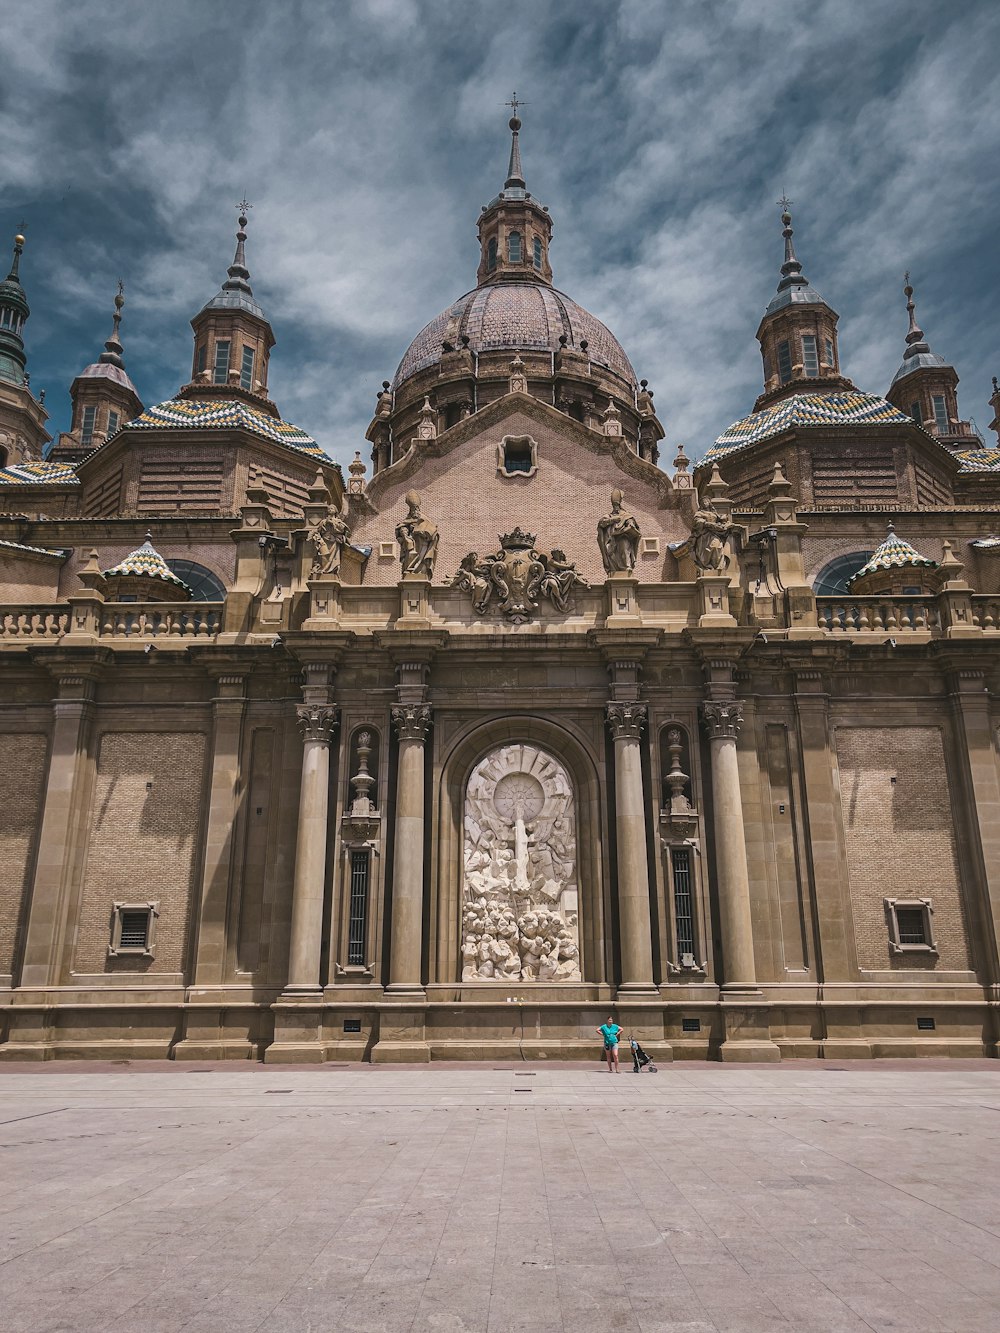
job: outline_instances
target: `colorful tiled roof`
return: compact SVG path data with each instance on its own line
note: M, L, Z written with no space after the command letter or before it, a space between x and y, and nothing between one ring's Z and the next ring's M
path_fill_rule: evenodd
M124 430L203 429L242 429L261 437L325 459L326 454L310 436L297 427L256 409L241 400L192 400L176 398L153 406L125 425Z
M66 552L59 550L52 550L44 548L39 548L25 544L3 539L0 539L0 547L4 548L36 555L48 556L60 559L65 558Z
M978 550L986 550L991 551L1000 550L1000 537L992 535L987 537L975 539L970 542L971 547Z
M936 568L938 562L930 558L920 555L910 543L896 534L890 522L888 534L870 558L847 582L848 589L856 581L870 574L894 568L917 567Z
M913 425L912 419L883 398L857 392L833 392L794 395L752 414L730 426L706 453L706 460L712 460L778 435L789 429L843 425Z
M960 461L960 472L1000 471L1000 448L979 448L954 451L954 456Z
M44 461L13 464L0 470L0 485L80 485L74 468L68 464Z
M157 579L191 592L190 587L172 572L166 562L152 545L151 541L148 537L144 544L129 554L117 565L102 572L105 578L124 576L139 576Z

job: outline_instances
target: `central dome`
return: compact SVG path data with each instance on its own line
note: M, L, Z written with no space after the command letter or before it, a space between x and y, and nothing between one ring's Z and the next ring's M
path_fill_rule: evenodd
M466 294L426 325L411 343L398 366L392 386L396 391L407 379L440 361L444 342L458 348L465 337L473 353L492 351L559 351L560 337L565 334L569 348L579 351L585 341L590 359L623 381L632 397L638 388L635 373L620 343L602 322L560 291L536 282L500 281L481 286Z

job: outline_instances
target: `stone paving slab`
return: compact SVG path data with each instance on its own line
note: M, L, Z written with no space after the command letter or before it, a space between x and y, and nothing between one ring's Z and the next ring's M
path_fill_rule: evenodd
M339 1333L567 1331L574 1333L866 1333L995 1333L1000 1321L1000 1063L989 1061L734 1066L675 1064L654 1075L610 1074L590 1064L300 1068L234 1064L0 1065L0 1328L3 1333Z

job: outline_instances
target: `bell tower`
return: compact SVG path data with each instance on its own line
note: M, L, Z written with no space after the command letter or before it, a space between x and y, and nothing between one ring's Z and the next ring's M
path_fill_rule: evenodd
M757 400L755 409L796 393L814 393L855 387L840 372L837 327L839 317L804 275L794 250L792 220L789 210L791 201L784 197L779 201L785 250L777 292L767 307L757 332L763 363L764 391Z
M552 223L547 207L541 204L527 191L521 161L519 135L522 123L516 111L523 105L513 93L509 104L513 112L509 122L512 138L507 175L503 190L482 210L478 223L481 256L476 283L480 287L499 282L521 281L552 285L552 274L549 257Z
M15 236L11 268L7 277L0 285L0 467L41 460L43 447L51 438L45 428L47 414L42 404L31 392L22 330L30 312L19 271L25 240L21 231Z
M916 322L914 292L908 271L904 276L904 292L909 323L903 359L886 394L887 399L946 445L961 448L971 448L977 443L970 422L960 420L957 399L958 374L954 367L942 357L932 352L923 331Z

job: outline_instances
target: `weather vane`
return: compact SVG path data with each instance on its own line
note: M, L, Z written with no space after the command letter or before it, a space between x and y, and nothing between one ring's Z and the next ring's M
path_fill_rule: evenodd
M514 116L517 116L518 108L528 104L518 99L515 90L512 94L511 99L504 104L512 109Z

